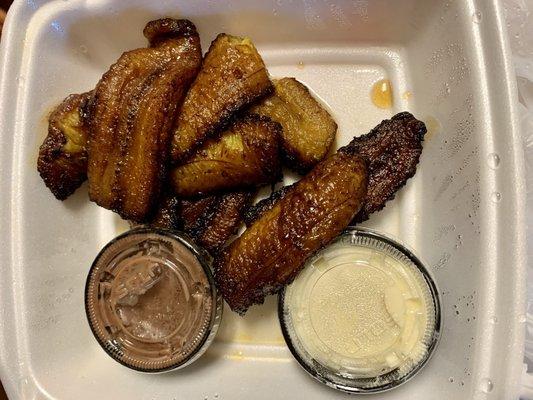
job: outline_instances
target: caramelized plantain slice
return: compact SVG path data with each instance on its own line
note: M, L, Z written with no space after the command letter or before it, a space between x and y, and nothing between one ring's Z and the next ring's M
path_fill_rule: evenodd
M157 205L161 184L165 177L170 135L176 111L181 103L190 84L198 73L201 62L201 51L199 37L193 24L187 20L176 20L168 18L149 22L144 29L144 34L151 46L126 52L119 59L103 76L97 85L93 104L90 109L91 133L88 168L90 198L101 206L116 211L124 218L139 222L144 221Z
M198 221L204 219L206 215L220 203L220 196L213 195L194 199L181 199L179 203L179 213L182 225L182 229L189 234L199 223Z
M306 259L337 236L348 224L361 207L366 193L367 173L364 160L358 156L346 152L336 154L320 162L311 172L290 188L284 197L278 201L246 230L243 234L222 251L215 261L215 281L225 300L234 311L244 313L251 305L263 302L266 295L274 293L292 281L302 267Z
M184 230L200 245L206 249L212 254L217 254L231 237L236 234L238 229L241 224L244 211L250 204L253 197L253 192L247 191L238 191L240 192L229 193L217 196L214 206L206 208L194 224ZM182 203L182 213L187 211L183 210L186 206Z
M92 92L70 95L51 113L48 123L48 134L43 143L40 147L37 168L42 179L57 199L64 200L76 190L87 178L87 151L88 129L84 114Z
M164 193L159 200L159 206L150 223L150 225L160 228L163 228L173 230L181 230L183 223L180 213L180 202L179 198L170 193Z
M396 192L404 186L409 178L414 176L421 155L423 138L426 132L425 124L407 111L394 115L390 120L384 120L367 134L353 139L350 143L338 151L356 153L367 159L369 172L369 181L367 194L363 206L352 222L357 223L366 220L371 213L381 210L385 206L386 202L394 198Z
M250 204L253 196L253 192L245 191L240 192L228 193L216 196L212 196L191 200L180 200L175 196L167 196L162 200L160 208L151 225L169 229L182 230L191 236L198 244L215 255L235 233L242 222L242 217L245 210Z
M236 112L272 91L273 87L264 63L252 42L247 38L242 38L221 33L212 43L204 59L201 70L188 92L177 120L172 139L172 160L176 163L183 163L206 139L222 130Z
M385 206L386 202L394 198L395 193L405 185L408 179L414 175L422 150L423 137L426 131L425 125L408 112L403 112L394 116L389 120L384 120L369 133L353 139L348 146L344 147L340 151L354 152L365 158L368 164L369 180L367 193L363 206L352 222L357 223L367 220L371 213L381 210ZM250 225L287 193L291 186L285 186L272 193L270 197L264 199L247 209L244 218L246 225Z
M269 197L264 198L252 206L248 207L243 217L246 226L252 225L254 221L258 219L263 213L269 210L280 200L286 195L294 184L290 185L284 186L272 192Z
M219 139L211 139L206 142L203 147L184 164L174 168L171 172L171 180L175 194L184 197L209 194L223 191L256 186L274 182L281 178L281 171L279 153L279 137L281 129L280 125L267 118L254 115L248 115L236 121L223 133Z
M274 81L275 93L251 108L251 112L267 116L281 124L283 128L282 133L282 154L286 165L300 173L305 173L326 156L334 140L337 129L337 125L331 116L311 94L305 85L293 78L284 78Z

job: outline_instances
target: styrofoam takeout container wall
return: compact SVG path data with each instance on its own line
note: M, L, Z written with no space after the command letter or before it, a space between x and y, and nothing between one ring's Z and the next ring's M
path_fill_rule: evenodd
M4 28L0 64L0 235L0 376L10 398L229 398L336 398L345 396L311 381L293 360L281 337L273 297L262 307L254 307L244 319L227 311L216 342L198 362L183 371L155 376L140 375L115 363L98 346L87 325L83 309L83 283L92 260L106 242L126 228L119 218L87 201L85 186L64 202L56 201L40 180L35 168L38 147L46 133L46 115L66 94L89 90L122 51L145 45L141 29L149 19L164 16L187 17L198 25L204 50L219 31L250 36L257 45L273 76L294 76L306 83L330 108L339 125L338 147L400 110L408 110L427 123L429 129L418 173L388 206L364 225L399 237L425 260L442 293L444 325L441 343L431 361L415 379L399 389L375 397L386 399L513 399L517 396L523 348L525 273L523 161L517 129L514 84L500 6L496 0L400 1L371 0L339 1L282 0L272 1L194 1L27 0L14 3ZM369 91L373 82L386 77L392 81L395 105L389 110L377 109L370 100Z

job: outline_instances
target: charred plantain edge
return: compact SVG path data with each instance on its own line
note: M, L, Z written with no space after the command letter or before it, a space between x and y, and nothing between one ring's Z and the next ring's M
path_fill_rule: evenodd
M207 127L205 135L197 139L191 147L177 156L173 161L174 165L178 165L183 163L193 156L194 152L208 139L220 137L224 130L233 122L237 120L239 111L255 100L271 94L273 90L273 86L270 81L270 85L261 91L257 95L253 96L248 95L241 98L238 102L227 108L221 113L221 117L217 123Z
M198 36L198 33L194 24L190 20L184 19L163 18L161 19L153 20L148 22L143 30L143 34L149 42L150 46L153 47L169 39L184 37L191 37Z

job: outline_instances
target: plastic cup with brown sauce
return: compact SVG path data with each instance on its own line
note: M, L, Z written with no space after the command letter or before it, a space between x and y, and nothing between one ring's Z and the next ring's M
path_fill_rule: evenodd
M223 306L221 297L217 294L211 270L211 257L184 235L170 231L148 228L136 228L119 236L106 245L98 255L92 265L87 279L85 293L85 306L90 327L99 344L116 361L134 370L153 373L179 369L190 364L202 355L214 339L221 319Z

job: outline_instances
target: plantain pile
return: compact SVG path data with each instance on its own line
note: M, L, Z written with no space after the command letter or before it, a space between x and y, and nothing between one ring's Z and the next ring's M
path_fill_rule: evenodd
M203 57L198 32L191 21L166 18L148 22L143 31L149 45L123 53L89 92L68 96L50 115L47 136L40 148L37 167L43 181L57 199L64 200L88 179L89 199L131 221L184 232L215 256L215 280L220 291L233 310L243 313L253 304L261 303L266 295L276 292L293 279L309 257L339 234L348 224L362 221L385 205L415 172L421 154L425 125L405 111L381 123L369 133L355 138L347 145L328 157L337 132L337 125L330 114L302 83L293 78L271 79L264 62L251 40L222 33L217 36ZM294 185L283 187L258 203L252 204L258 187L273 184L282 180L282 166L306 175ZM243 234L227 245L244 221L248 227Z

